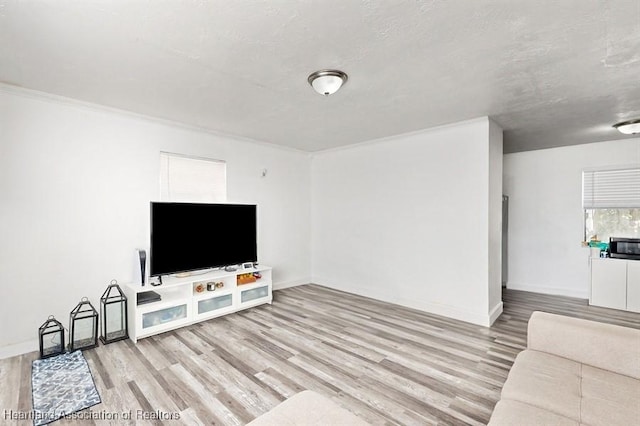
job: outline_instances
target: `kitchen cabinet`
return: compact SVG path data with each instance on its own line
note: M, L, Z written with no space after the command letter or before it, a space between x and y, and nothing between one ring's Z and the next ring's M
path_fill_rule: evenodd
M626 310L627 265L625 260L591 258L591 293L590 304L597 306Z
M640 312L640 261L634 261L632 260L627 262L627 310L636 312Z
M590 305L598 306L616 309L640 312L640 261L619 259L601 258L591 258L591 280L590 297L589 301Z

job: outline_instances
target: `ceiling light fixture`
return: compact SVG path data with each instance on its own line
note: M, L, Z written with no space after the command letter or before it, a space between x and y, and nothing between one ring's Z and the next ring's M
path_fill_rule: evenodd
M640 133L640 119L636 119L618 123L612 126L620 132L627 135Z
M309 75L308 80L309 83L317 93L327 96L337 92L348 79L347 73L337 70L320 70Z

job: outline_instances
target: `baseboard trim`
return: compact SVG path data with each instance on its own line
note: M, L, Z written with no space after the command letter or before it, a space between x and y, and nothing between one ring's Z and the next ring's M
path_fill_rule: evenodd
M587 290L579 290L564 288L539 286L509 281L507 284L507 289L524 291L538 293L553 295L557 295L577 298L584 299L589 299L589 294Z
M472 312L447 305L434 303L416 302L416 300L399 298L391 301L389 298L377 295L371 292L371 288L348 287L337 285L326 280L319 279L312 281L318 285L361 296L388 303L395 304L402 306L437 315L462 321L476 325L487 327L493 322L488 312L486 315ZM502 302L495 309L499 309L498 316L502 311Z
M277 290L308 284L311 282L309 279L300 279L302 280L297 280L282 282L274 283L273 286L273 290Z
M489 322L491 326L502 313L503 311L503 303L501 300L489 313Z
M39 350L39 344L38 340L34 340L6 346L0 348L0 359L10 358L11 357L21 355Z

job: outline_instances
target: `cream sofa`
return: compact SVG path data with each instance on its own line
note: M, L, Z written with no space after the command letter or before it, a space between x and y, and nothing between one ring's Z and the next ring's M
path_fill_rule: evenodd
M281 403L271 410L252 421L246 426L325 426L329 425L360 426L367 426L368 424L354 414L338 405L329 399L308 389L295 395Z
M606 425L640 425L640 330L534 311L529 322L527 349L518 355L502 390L501 397L494 410L489 425L587 425L591 426Z

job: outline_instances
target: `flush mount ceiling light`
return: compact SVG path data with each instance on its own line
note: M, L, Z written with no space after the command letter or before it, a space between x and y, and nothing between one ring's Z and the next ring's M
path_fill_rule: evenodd
M327 96L332 94L338 91L348 78L347 74L338 70L320 70L309 75L308 80L309 83L317 93Z
M627 135L640 133L640 119L636 119L618 123L612 126L622 133Z

